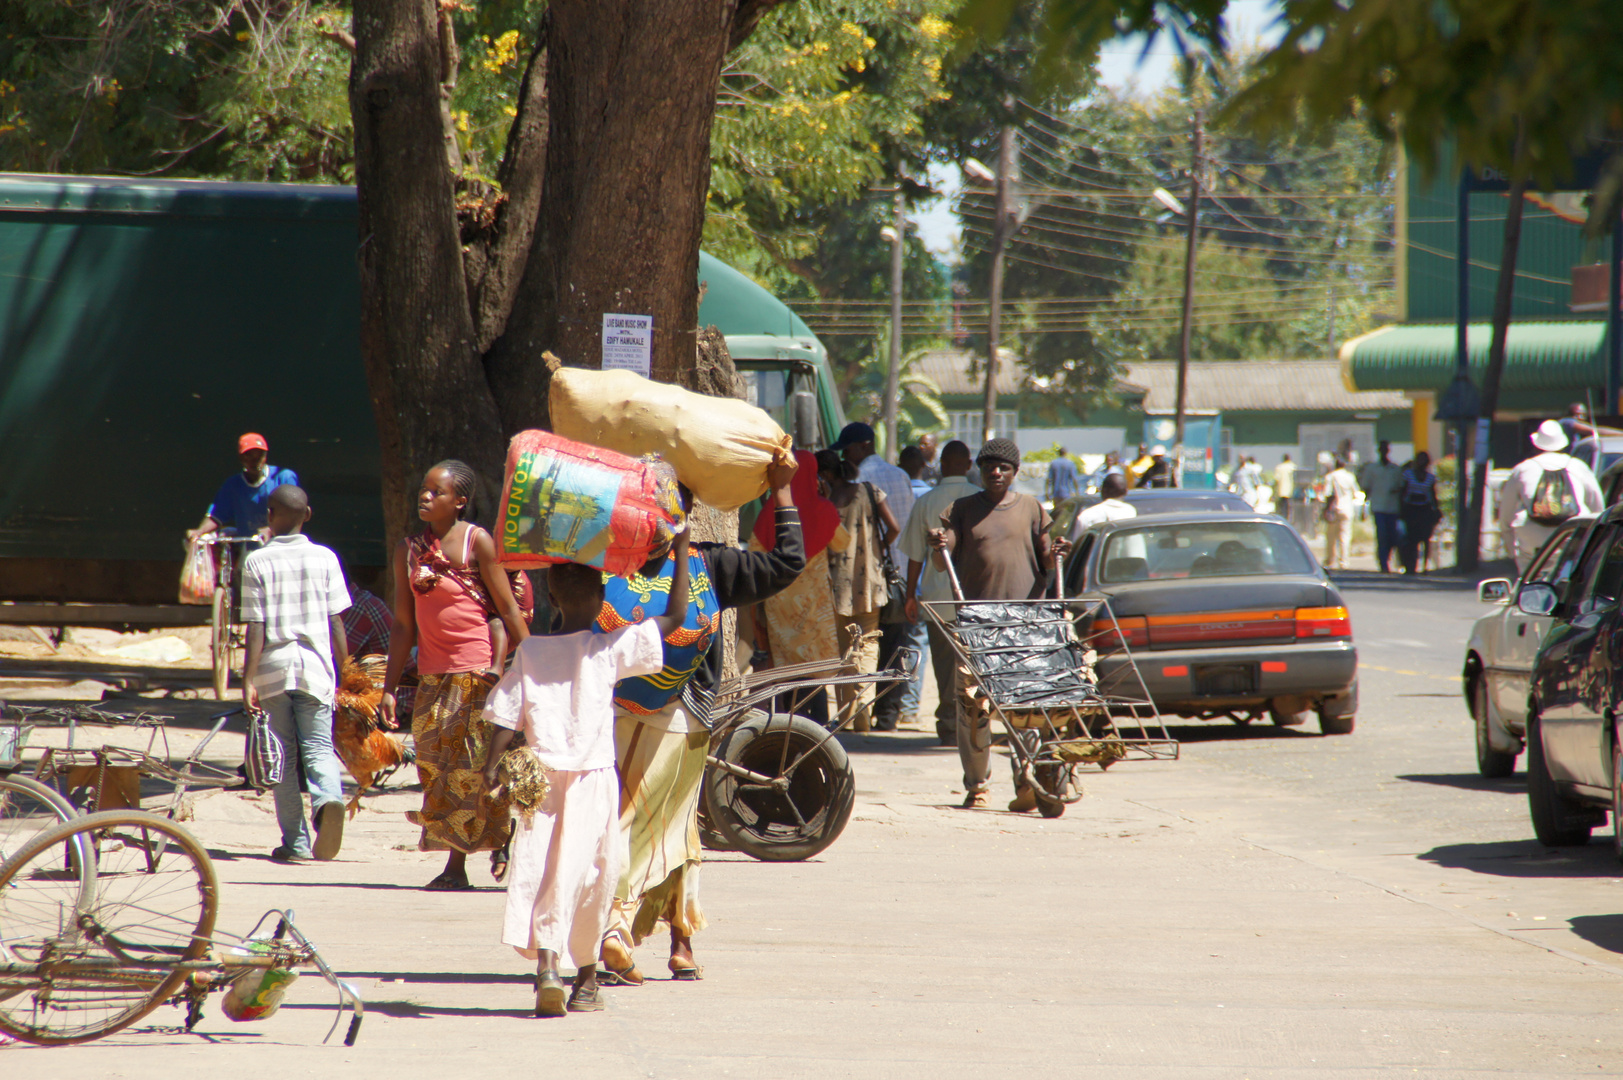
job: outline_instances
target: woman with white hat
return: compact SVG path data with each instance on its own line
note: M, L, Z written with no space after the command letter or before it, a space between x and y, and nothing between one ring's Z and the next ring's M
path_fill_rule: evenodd
M1597 515L1604 507L1604 498L1592 470L1582 461L1565 453L1569 440L1559 421L1545 420L1530 437L1533 446L1541 452L1513 467L1501 491L1497 517L1505 546L1512 553L1520 574L1558 524L1572 517Z

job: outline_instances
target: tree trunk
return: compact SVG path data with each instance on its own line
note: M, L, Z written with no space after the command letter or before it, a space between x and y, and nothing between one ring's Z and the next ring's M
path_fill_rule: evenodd
M521 429L550 426L543 352L551 349L572 365L599 368L604 313L653 315L652 378L689 385L697 380L697 267L710 169L710 133L723 59L780 0L722 0L706 3L645 0L554 0L542 16L498 178L502 188L460 182L447 155L442 93L447 55L438 0L355 0L350 91L359 195L363 350L382 448L385 521L390 544L415 525L414 498L422 471L445 456L465 459L481 476L480 520L492 525L507 439ZM733 381L724 347L712 382L724 392Z
M379 431L386 530L391 544L415 526L415 495L422 472L436 460L463 458L482 476L481 513L485 518L494 507L505 449L500 422L476 352L456 216L453 181L442 137L438 14L433 0L357 0L354 6L355 55L349 84L355 139L360 235L358 258L362 288L361 343Z
M1527 181L1523 171L1514 176L1510 187L1492 320L1492 336L1479 413L1491 423L1495 415L1505 363L1507 338L1513 299ZM1458 564L1462 569L1475 570L1480 562L1480 530L1486 495L1487 468L1474 468L1471 478L1471 496L1468 520L1458 523L1456 534ZM1523 166L1522 153L1525 142L1525 131L1519 128L1513 161L1518 170ZM1461 460L1457 466L1457 482L1465 482L1465 447L1460 447Z

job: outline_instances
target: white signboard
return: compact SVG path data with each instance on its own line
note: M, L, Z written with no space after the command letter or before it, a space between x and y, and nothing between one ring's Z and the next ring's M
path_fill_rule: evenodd
M604 313L602 325L602 370L622 369L629 370L646 377L651 375L651 348L653 316L645 315Z

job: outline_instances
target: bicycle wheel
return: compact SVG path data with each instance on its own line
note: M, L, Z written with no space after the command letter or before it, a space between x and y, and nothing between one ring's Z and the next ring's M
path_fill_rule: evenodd
M25 843L44 830L76 816L77 810L57 792L34 780L21 776L0 777L0 865L18 852Z
M214 593L211 620L211 648L213 667L213 687L217 700L224 700L228 689L232 663L232 649L230 635L230 585L216 586Z
M189 973L182 964L202 958L209 948L215 922L218 888L210 857L195 838L176 823L141 811L115 810L75 818L36 836L0 868L0 1030L24 1041L49 1045L87 1041L117 1031L146 1015L173 994ZM77 875L60 870L63 865L83 867ZM80 857L94 847L95 859Z
M710 823L732 847L762 861L798 861L812 857L834 843L847 823L854 805L854 773L844 748L821 726L804 717L789 714L759 715L729 732L716 751L716 758L773 782L766 783L710 766L705 787Z

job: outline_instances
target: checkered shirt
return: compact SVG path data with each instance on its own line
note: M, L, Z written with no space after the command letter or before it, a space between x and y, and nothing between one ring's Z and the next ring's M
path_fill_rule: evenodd
M254 684L263 698L298 689L330 705L336 689L331 653L330 618L351 606L337 558L331 550L315 544L301 534L274 537L266 546L248 556L243 566L242 611L244 622L264 624L265 642Z
M342 616L349 654L357 657L373 654L388 654L393 617L390 609L380 598L364 589L356 588L352 606Z
M876 452L863 459L857 471L858 481L871 483L883 491L900 529L904 528L916 498L912 488L912 480L905 471L884 461ZM905 576L907 563L906 557L900 549L900 532L891 546L891 558L899 573Z

